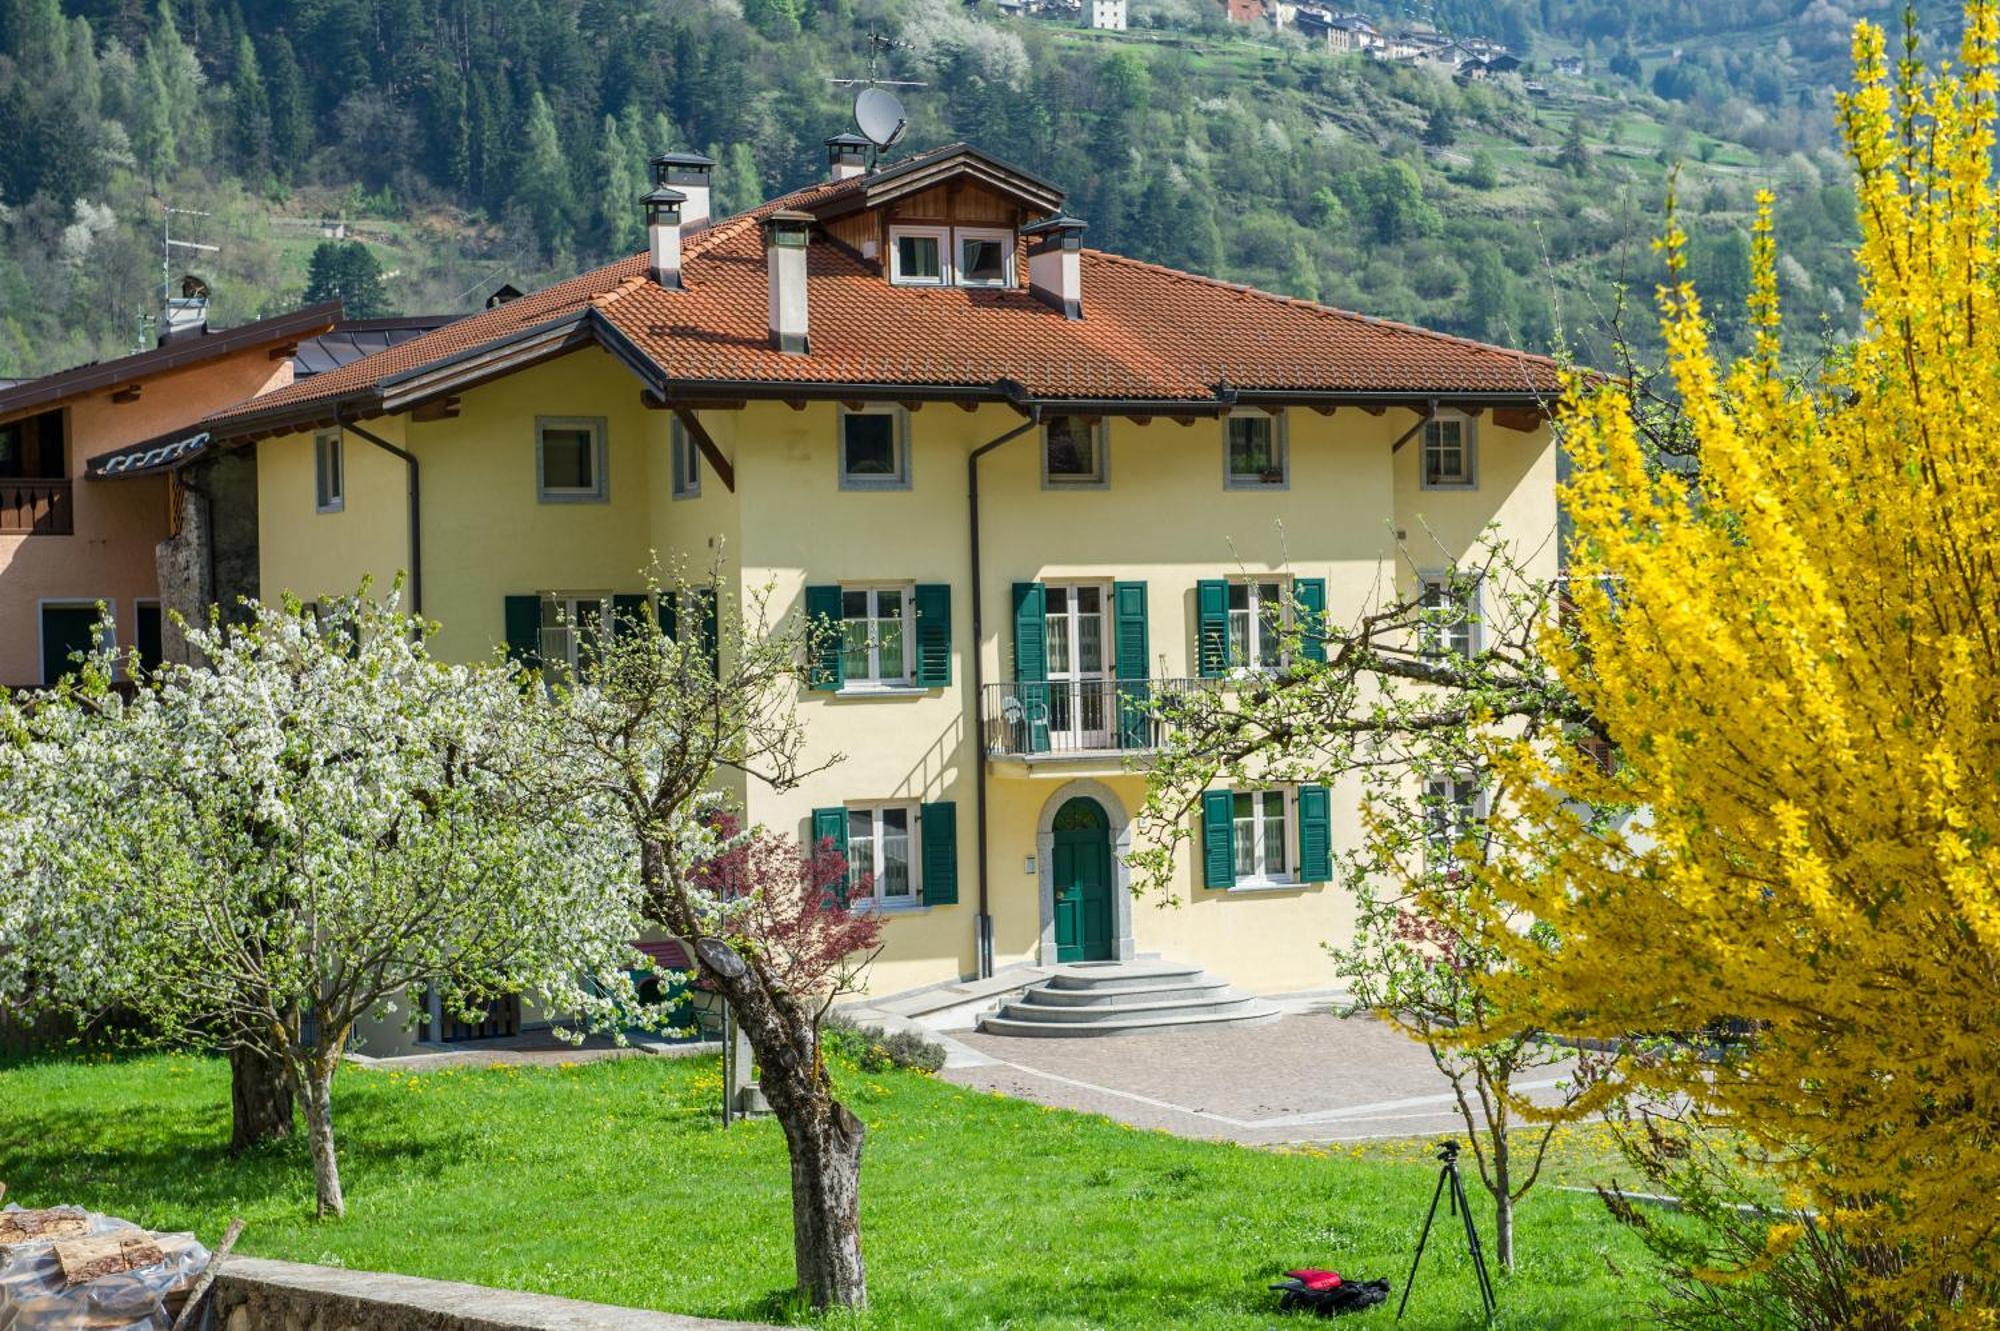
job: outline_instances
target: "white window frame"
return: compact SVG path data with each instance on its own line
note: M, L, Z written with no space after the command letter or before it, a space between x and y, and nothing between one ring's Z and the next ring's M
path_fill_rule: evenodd
M608 501L608 425L606 417L572 416L536 416L535 421L535 476L539 501L545 503L599 503ZM593 485L586 487L551 487L546 482L544 447L546 433L553 429L572 430L581 429L589 432L592 446Z
M344 510L344 431L336 430L316 432L313 443L314 457L315 512L321 514L336 513Z
M852 802L843 808L850 821L848 835L848 904L855 908L891 911L919 909L923 906L920 804L911 801ZM883 813L898 809L905 813L908 850L909 894L888 899L881 894L884 860ZM860 864L853 853L852 816L863 813L871 816L870 854L868 865ZM873 877L868 896L857 896L856 881L864 873Z
M1226 413L1222 416L1221 441L1223 478L1225 489L1270 491L1288 489L1290 477L1287 420L1284 412L1243 409ZM1262 474L1255 478L1241 477L1232 469L1229 421L1247 417L1269 420L1278 469L1279 480L1264 480Z
M1007 288L1015 285L1016 239L1013 231L1003 228L975 227L956 227L952 237L951 273L957 286L979 289ZM962 244L968 240L985 240L996 241L1001 245L1003 256L1003 275L998 280L974 279L967 277L963 262Z
M96 627L98 631L94 634L93 649L118 652L117 629L117 601L111 598L91 599L72 597L38 598L36 605L37 661L46 661L46 625L43 611L47 609L87 609L95 612L101 604L105 617ZM117 664L115 672L117 678L123 678L125 674L122 661ZM41 682L44 687L53 686L56 681L45 679Z
M538 627L536 647L543 670L575 679L580 653L582 623L575 608L578 602L595 601L599 603L598 626L602 641L608 641L613 631L613 594L608 591L545 591L540 594L543 622ZM550 633L564 634L565 647L561 654L552 653L550 649ZM551 605L558 608L558 625L552 626L546 622Z
M1266 787L1255 789L1231 789L1232 842L1238 861L1231 867L1236 869L1236 887L1294 886L1298 880L1298 823L1295 793L1291 788ZM1277 874L1267 871L1270 862L1264 801L1273 796L1277 797L1282 814L1282 833L1285 869ZM1237 825L1236 800L1243 796L1252 796L1255 801L1250 819L1252 837L1249 843L1251 871L1246 874L1240 868L1245 842Z
M1489 791L1475 773L1458 772L1424 778L1421 815L1424 819L1423 838L1427 868L1448 873L1457 869L1458 862L1453 850L1471 826L1484 823L1490 814ZM1455 824L1449 818L1440 829L1437 816L1442 811L1454 811L1464 809L1469 822ZM1469 802L1460 802L1465 792L1471 795Z
M1054 418L1045 421L1041 431L1040 450L1042 485L1044 489L1068 490L1073 489L1106 489L1109 485L1109 468L1108 451L1110 422L1108 417L1099 417L1092 427L1093 445L1096 465L1094 475L1086 476L1059 475L1052 472L1049 465L1049 425ZM1072 418L1080 413L1059 413L1060 418Z
M701 452L689 437L683 423L677 418L670 421L670 492L673 499L697 499L701 493Z
M891 283L899 285L928 286L951 286L954 279L954 244L951 228L946 226L908 225L890 227L887 260ZM927 237L936 241L939 255L939 274L935 277L923 276L911 277L902 272L899 240L905 237Z
M1420 440L1419 463L1421 487L1426 490L1469 491L1478 489L1477 438L1474 418L1463 413L1442 411L1424 422ZM1431 449L1431 427L1456 423L1460 432L1460 454L1462 472L1457 479L1432 480Z
M910 432L907 412L899 404L865 405L858 410L843 404L837 410L836 460L839 488L850 490L902 490L911 488ZM892 434L897 470L890 476L855 476L849 472L846 450L846 422L851 416L886 415L892 419Z
M840 585L842 600L842 690L859 692L915 689L914 583L883 582L879 583L844 583ZM846 672L846 625L850 622L845 611L846 597L851 593L867 595L869 612L867 619L871 626L883 622L878 612L880 593L897 592L901 598L901 620L903 651L903 673L896 676L885 676L880 673L880 641L872 627L869 636L869 674L851 675Z
M1225 653L1232 653L1235 639L1235 619L1238 614L1247 614L1246 659L1241 662L1230 660L1227 665L1232 674L1243 675L1281 671L1291 666L1291 650L1284 640L1294 624L1293 583L1289 574L1241 575L1228 579L1229 592L1225 600ZM1262 587L1276 583L1279 598L1278 659L1275 664L1260 664L1258 659L1269 628L1265 621ZM1246 609L1239 611L1230 603L1234 590L1240 587L1248 589Z
M1440 604L1456 583L1462 591L1465 617L1461 624L1446 628L1427 622L1420 626L1422 655L1434 657L1455 654L1470 659L1483 651L1483 579L1443 571L1421 574L1420 579L1421 596L1427 613L1435 608L1429 604L1434 594L1438 594ZM1462 635L1463 645L1456 641Z

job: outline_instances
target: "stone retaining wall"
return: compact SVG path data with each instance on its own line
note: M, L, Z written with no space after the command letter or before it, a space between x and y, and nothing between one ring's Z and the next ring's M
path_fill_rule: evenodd
M215 1281L214 1324L218 1331L779 1331L767 1325L709 1320L412 1277L242 1257L227 1260Z

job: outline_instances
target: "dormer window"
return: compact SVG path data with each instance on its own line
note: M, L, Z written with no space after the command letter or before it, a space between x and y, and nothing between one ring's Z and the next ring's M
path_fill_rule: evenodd
M956 232L957 272L959 286L1010 286L1014 245L1012 234L1006 231L961 228Z
M892 281L899 284L942 285L950 281L945 265L948 230L942 227L930 228L905 227L891 231Z
M898 285L956 285L966 287L1005 287L1015 285L1015 235L1007 229L932 226L892 226L889 236L889 278Z

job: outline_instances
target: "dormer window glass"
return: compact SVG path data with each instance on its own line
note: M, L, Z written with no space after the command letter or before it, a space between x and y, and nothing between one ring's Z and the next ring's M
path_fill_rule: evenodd
M892 281L901 284L941 285L950 280L946 267L947 228L896 228L891 234Z
M961 286L1011 286L1013 250L1012 233L1002 230L986 230L961 228L956 232L957 280Z

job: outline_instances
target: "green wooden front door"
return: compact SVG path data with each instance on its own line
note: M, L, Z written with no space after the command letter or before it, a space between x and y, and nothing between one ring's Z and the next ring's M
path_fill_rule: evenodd
M1112 864L1110 830L1107 815L1095 799L1075 798L1065 803L1054 818L1053 874L1054 912L1058 962L1110 960L1113 956Z

